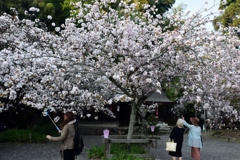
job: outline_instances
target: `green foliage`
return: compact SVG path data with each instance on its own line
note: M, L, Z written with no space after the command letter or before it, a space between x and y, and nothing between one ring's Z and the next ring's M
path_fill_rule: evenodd
M55 9L53 4L52 3L48 3L45 5L44 12L54 13L53 14L55 13Z
M88 157L89 158L100 158L104 157L104 146L92 146L91 148L86 150Z
M59 26L64 23L66 18L68 18L77 14L78 10L73 4L74 3L78 2L82 2L83 6L85 4L95 3L95 0L43 0L4 0L0 2L0 14L4 13L5 12L12 15L16 15L17 14L10 10L10 8L15 8L18 13L18 15L20 19L32 17L32 20L36 18L40 19L40 21L45 23L49 30L54 30L54 29L53 25L52 27L51 25L53 21L57 26ZM165 13L168 9L170 9L175 2L175 0L162 0L157 1L157 3L153 0L132 0L130 1L126 1L129 3L133 3L137 4L137 8L139 12L144 12L143 6L144 4L148 4L151 6L156 5L158 10L156 12L161 14ZM40 9L40 12L36 13L30 13L29 11L30 14L26 16L24 12L29 10L30 7L35 7ZM120 0L118 0L114 3L111 3L109 6L113 7L114 9L119 10L119 6ZM52 16L52 20L48 20L47 18L48 14Z
M0 14L4 13L5 12L10 14L14 14L13 13L10 8L14 8L20 13L18 14L20 18L23 18L24 16L24 12L26 9L27 11L29 7L30 9L31 0L1 0L0 3Z
M59 134L56 130L56 129L53 125L48 123L44 124L42 124L40 123L32 128L22 129L15 128L11 129L8 129L0 133L0 142L39 142L46 142L46 135L48 134L54 136L59 136ZM44 121L41 122L44 123Z
M151 134L152 134L152 132L150 126L155 126L153 134L154 133L155 134L159 133L160 127L156 127L155 125L157 125L159 121L159 119L154 116L156 115L152 114L148 116L147 115L146 121L147 121L149 126L147 130L148 133Z
M61 3L63 10L68 10L68 11L72 10L76 10L76 9L73 4L72 6L72 2L73 3L79 2L79 0L64 0L63 3ZM85 1L83 1L86 3L89 3Z
M180 110L179 118L181 115L185 115L190 116L188 117L185 116L185 120L187 120L188 121L189 117L193 117L195 116L195 112L196 112L194 107L194 103L186 103L184 106L184 108L181 112Z
M52 123L49 118L45 117L41 117L43 118L33 127L31 128L34 130L44 135L45 135L49 134L47 135L59 136L59 134L56 129L55 127ZM57 124L58 126L60 125L58 124Z
M162 15L164 13L170 9L175 2L175 0L158 0L156 4L156 8L158 9L157 13ZM152 2L154 2L153 0Z
M134 155L132 154L145 154L146 152L143 145L132 144L129 146L126 144L112 144L111 147L111 154L113 154L113 157L109 160L144 160L141 158L137 157ZM88 156L88 158L103 158L104 156L104 146L92 146L91 148L86 151Z
M125 144L116 144L114 148L113 146L113 155L111 159L112 160L143 160L143 159L138 157L135 155L132 154L144 154L145 152L144 148L140 145L141 146L135 145L131 145L131 147L129 147L130 150L126 149L128 148L127 145Z
M143 154L147 152L144 149L143 145L132 144L129 146L128 144L124 143L121 143L117 144L112 144L111 147L111 154L118 155L119 153L124 154Z
M148 125L152 126L153 124L154 126L158 123L158 119L154 116L156 115L150 114L152 115L149 115L146 119L148 123Z
M144 5L147 4L151 6L155 5L157 9L155 12L158 14L164 15L162 14L164 13L170 9L175 2L175 0L157 0L159 1L151 0L124 0L126 3L131 4L133 3L136 4L136 8L139 12L143 12L145 11L144 9ZM119 6L120 0L118 0L114 3L111 3L110 6L114 9L119 9Z
M46 140L45 135L36 131L32 129L10 129L0 133L0 142L45 142Z
M233 98L231 100L231 106L235 107L234 108L234 109L238 109L239 104L238 106L239 103L240 105L240 97L237 95L233 96Z
M177 98L182 97L183 93L182 93L183 91L182 87L181 89L179 78L174 78L173 80L172 78L170 82L166 82L164 85L164 90L166 91L168 98L172 101L176 101Z
M23 129L32 128L32 127L37 125L41 120L41 119L45 120L47 119L43 117L41 111L38 110L28 106L20 105L15 104L17 103L12 103L13 107L1 114L1 118L4 119L4 123L9 127L7 128L12 128ZM46 121L46 124L50 122L48 121L50 120Z
M215 30L217 30L219 29L219 25L218 27L217 23L221 23L224 27L233 26L238 27L240 24L240 19L238 17L240 13L240 1L232 0L228 0L226 4L224 3L220 3L219 9L221 9L223 10L223 14L220 15L214 19L213 23Z
M64 0L33 0L35 1L29 0L9 0L4 2L0 2L0 14L7 13L12 15L16 15L16 12L14 12L9 8L15 8L20 19L27 18L34 20L36 18L41 20L39 21L46 23L46 27L47 25L49 29L53 29L55 28L51 26L52 21L53 22L58 26L59 26L64 23L65 19L69 17L70 17L70 12L71 6L67 7L65 6L69 4L65 4L64 9L62 5L63 3L64 5ZM32 7L39 8L41 12L35 13L33 13L28 9ZM48 20L47 18L48 14L52 16L52 20ZM25 11L28 11L29 15L25 15Z

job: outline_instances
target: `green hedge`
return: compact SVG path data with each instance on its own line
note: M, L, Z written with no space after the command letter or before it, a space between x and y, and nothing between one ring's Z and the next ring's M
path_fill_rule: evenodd
M43 134L36 131L32 129L14 129L9 129L5 131L0 133L0 142L43 142L46 140L45 136L47 135L43 135Z
M54 136L59 136L59 134L55 128L50 125L45 125L41 126L36 126L32 128L26 129L19 129L11 128L13 129L8 129L0 133L0 142L36 142L40 143L41 142L45 142L47 141L46 136L48 134Z

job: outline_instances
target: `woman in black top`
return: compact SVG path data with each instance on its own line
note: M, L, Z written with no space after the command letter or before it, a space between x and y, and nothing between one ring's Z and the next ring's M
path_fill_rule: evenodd
M177 145L176 152L169 152L169 156L170 155L172 156L172 160L177 160L177 156L179 160L182 160L182 150L181 152L183 142L184 134L184 129L185 131L184 127L183 129L184 123L183 119L178 119L178 120L175 127L173 128L169 137L172 142L173 139L176 144L177 142Z

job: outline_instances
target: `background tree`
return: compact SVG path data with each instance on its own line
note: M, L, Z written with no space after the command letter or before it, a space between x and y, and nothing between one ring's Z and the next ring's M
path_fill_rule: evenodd
M0 0L0 14L3 14L5 12L12 15L16 15L17 14L20 19L27 18L29 18L29 16L33 16L32 20L37 19L45 23L46 26L48 26L48 29L52 30L55 26L60 26L65 23L64 22L65 19L77 14L77 9L74 4L77 3L81 2L83 4L92 4L96 1L94 0L83 1L81 0L33 0L35 1L29 0ZM154 0L134 0L132 1L125 1L130 4L134 3L137 4L137 9L140 11L144 11L143 9L143 5L148 4L151 6L156 5L157 10L156 12L162 14L169 10L175 2L175 0L170 0L159 1L155 2ZM109 3L114 9L118 9L120 0L116 0ZM40 12L33 12L28 10L32 7L34 7L40 9ZM47 17L49 15L53 16L51 21L49 21ZM10 9L15 7L15 10ZM54 25L53 27L51 26Z
M17 14L12 12L11 8L15 8L17 9L19 18L23 18L24 16L24 11L29 9L32 2L31 0L0 0L0 14L6 13L11 14Z
M59 25L64 24L64 20L70 16L71 5L70 4L66 5L66 2L63 0L33 0L35 1L29 0L19 0L9 1L1 0L0 2L0 6L1 8L0 13L3 14L4 12L13 15L17 15L20 19L32 17L32 20L37 19L38 19L46 24L45 25L49 27L49 29L51 28L52 24L52 22L54 22L56 26L61 26ZM37 12L29 10L32 6L39 9L39 11ZM52 16L52 21L49 21L47 18L48 14ZM11 9L15 7L15 10Z
M240 23L240 17L239 19L240 11L240 1L238 0L221 0L220 7L219 5L219 10L221 10L223 11L221 15L220 15L214 19L213 23L215 30L218 30L221 24L223 26L221 27L226 27L230 26L233 27L237 27L236 30L238 33L237 29L238 30Z

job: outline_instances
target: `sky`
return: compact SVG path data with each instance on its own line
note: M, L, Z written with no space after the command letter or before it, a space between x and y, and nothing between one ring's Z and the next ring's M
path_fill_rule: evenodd
M193 13L199 11L202 7L207 8L209 8L214 7L211 9L211 13L212 12L217 15L219 14L218 8L219 6L220 0L175 0L175 5L174 3L173 7L177 7L178 5L182 3L186 5L186 9L184 10L188 11L192 11L190 12ZM211 30L213 30L213 28L212 24L207 24L207 27ZM208 2L208 4L205 4L205 2ZM213 18L212 16L211 18Z

